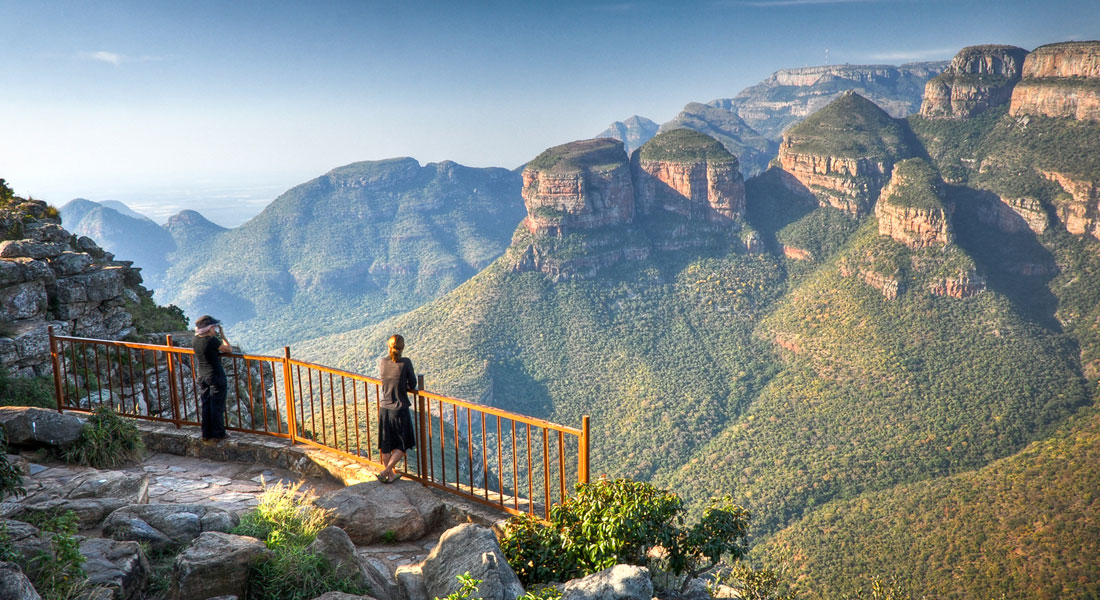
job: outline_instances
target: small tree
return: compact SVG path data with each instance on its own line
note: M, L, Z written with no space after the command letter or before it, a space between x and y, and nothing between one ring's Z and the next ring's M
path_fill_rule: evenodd
M507 526L501 544L506 557L524 584L561 581L593 573L620 563L643 565L648 561L647 554L656 547L662 548L666 568L676 575L685 575L684 584L723 559L738 560L744 555L749 513L733 503L729 496L712 500L699 521L686 527L682 500L675 494L647 484L626 479L610 480L602 479L593 483L579 485L575 495L551 510L549 527L528 516L514 517Z

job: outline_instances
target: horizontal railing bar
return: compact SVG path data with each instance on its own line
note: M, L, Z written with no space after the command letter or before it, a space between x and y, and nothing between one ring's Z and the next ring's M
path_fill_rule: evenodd
M583 432L579 429L570 427L508 411L466 401L421 390L417 393L427 398L441 401L456 405L461 408L469 408L483 413L510 419L518 422L578 436Z
M306 362L291 358L289 363L293 366L299 366L313 369L319 372L347 377L370 383L381 384L381 380L379 379L335 368L312 363Z

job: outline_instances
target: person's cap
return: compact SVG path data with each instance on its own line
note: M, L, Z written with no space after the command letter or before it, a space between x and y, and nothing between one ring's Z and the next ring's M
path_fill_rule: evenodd
M208 315L205 315L200 317L196 320L195 324L197 328L201 328L220 323L220 320Z

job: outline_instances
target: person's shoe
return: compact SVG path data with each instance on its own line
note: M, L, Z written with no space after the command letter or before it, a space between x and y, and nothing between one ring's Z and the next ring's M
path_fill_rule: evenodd
M389 479L389 483L392 483L397 481L401 479L403 474L396 472L395 471L393 477Z
M390 483L390 480L386 478L380 473L376 473L375 476L377 480L381 483L386 484Z

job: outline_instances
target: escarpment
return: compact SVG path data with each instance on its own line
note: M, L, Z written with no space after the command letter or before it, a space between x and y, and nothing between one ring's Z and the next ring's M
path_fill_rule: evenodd
M875 209L880 234L889 237L914 249L946 245L952 242L954 237L949 219L953 207L945 202L942 183L929 164L922 159L908 159L896 164L890 181L883 190Z
M778 160L780 167L792 176L782 179L793 191L812 194L824 206L832 206L856 216L868 214L897 161L915 155L907 128L873 103L857 94L848 92L786 133L780 146Z
M1014 116L1035 115L1070 118L1078 120L1100 121L1100 41L1066 42L1041 46L1029 54L1024 61L1022 79L1013 90L1009 113Z
M628 161L622 142L606 138L578 141L548 149L524 168L522 194L528 213L507 254L511 271L541 271L555 280L592 276L620 261L643 261L655 251L670 251L728 243L759 246L758 238L751 235L739 236L745 209L745 187L737 159L715 139L685 128L659 134L636 151Z
M1007 104L1011 99L1014 86L1020 80L1027 51L1020 47L1001 45L984 45L965 48L956 55L945 72L928 81L919 114L926 118L952 118L959 119L973 116L991 107Z

